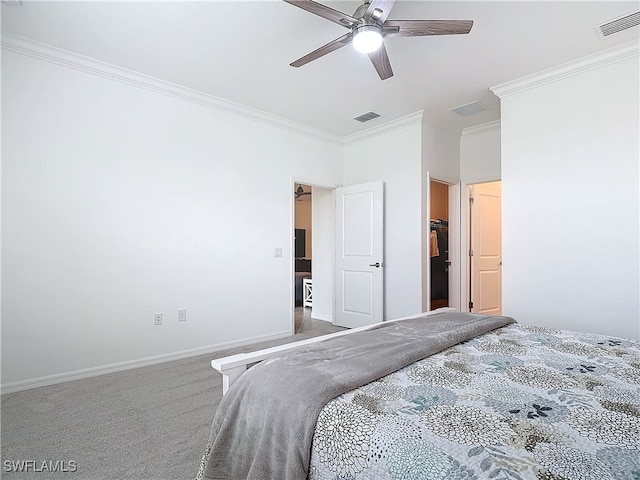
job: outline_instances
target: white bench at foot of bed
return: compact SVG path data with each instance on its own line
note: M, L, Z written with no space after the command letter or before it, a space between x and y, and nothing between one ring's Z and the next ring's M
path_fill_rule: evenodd
M223 395L226 394L232 383L246 371L247 366L273 356L296 348L302 346L313 344L327 339L351 334L370 329L381 324L374 324L361 327L355 328L316 337L247 353L242 353L211 360L211 366L223 375ZM457 310L455 308L445 307L439 309L393 320L398 321L405 320L447 312L452 312Z

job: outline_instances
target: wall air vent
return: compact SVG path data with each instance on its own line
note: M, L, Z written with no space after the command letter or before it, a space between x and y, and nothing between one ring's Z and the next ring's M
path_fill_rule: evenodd
M489 109L485 105L477 101L471 103L457 107L453 108L450 110L462 116L466 116L478 113Z
M374 112L368 112L366 113L353 118L356 120L363 123L379 117L380 117L380 115Z
M640 25L640 11L635 12L596 26L596 30L601 39L611 35L628 29Z

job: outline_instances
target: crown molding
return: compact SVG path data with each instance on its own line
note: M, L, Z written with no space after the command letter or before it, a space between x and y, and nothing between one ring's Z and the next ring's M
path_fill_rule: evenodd
M470 127L464 128L462 132L462 136L480 133L491 130L500 129L501 124L501 120L496 120L490 122Z
M344 145L358 142L367 138L394 131L411 125L422 125L423 111L419 111L368 129L348 136L344 137Z
M604 66L636 57L640 54L640 44L636 41L631 41L609 49L572 61L511 81L500 84L489 89L500 98L502 98L532 89L566 78L596 69Z
M101 61L69 51L6 32L2 32L2 49L48 62L121 83L231 114L237 115L258 122L315 138L327 142L339 145L343 145L343 138L337 135L292 121L199 91Z

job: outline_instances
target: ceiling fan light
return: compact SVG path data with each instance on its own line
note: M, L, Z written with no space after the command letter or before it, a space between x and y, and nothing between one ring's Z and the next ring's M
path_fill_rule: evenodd
M353 36L353 45L356 50L363 53L370 53L377 50L382 44L382 35L379 27L372 25L364 25L357 28Z

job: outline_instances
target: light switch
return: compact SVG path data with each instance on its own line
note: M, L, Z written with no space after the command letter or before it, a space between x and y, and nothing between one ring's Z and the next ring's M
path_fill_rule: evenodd
M273 257L276 258L282 258L283 254L283 248L279 247L275 248L274 247Z

